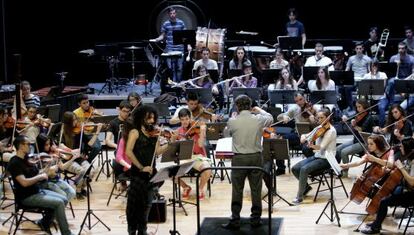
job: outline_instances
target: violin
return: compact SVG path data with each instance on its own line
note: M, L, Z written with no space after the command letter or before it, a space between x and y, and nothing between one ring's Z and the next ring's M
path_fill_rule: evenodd
M274 133L276 133L276 128L272 127L265 127L263 131L263 138L269 139L271 138L271 134Z
M212 112L208 111L200 104L199 104L197 108L195 110L191 111L193 116L195 120L198 120L200 118L208 120L212 120L211 119L214 114Z
M15 119L13 117L9 116L7 116L7 118L3 125L4 125L5 128L8 129L14 128L15 123Z
M152 131L148 132L149 137L157 137L162 136L168 139L171 139L171 137L173 134L173 130L169 129L171 128L166 128L156 127Z
M83 127L83 131L90 132L92 132L95 126L96 126L100 125L92 122L86 122L88 123L84 123ZM80 134L81 130L81 125L78 121L76 125L73 129L73 133L76 134Z
M369 112L365 111L361 113L355 117L355 121L357 124L361 122L368 114L368 113Z
M311 115L315 115L316 114L316 110L313 107L312 103L310 102L306 102L304 106L302 107L301 108L302 117L306 119L308 119Z
M330 128L330 124L331 123L327 122L326 123L318 128L313 136L312 135L311 142L315 142L318 138L323 137L327 130L328 131Z

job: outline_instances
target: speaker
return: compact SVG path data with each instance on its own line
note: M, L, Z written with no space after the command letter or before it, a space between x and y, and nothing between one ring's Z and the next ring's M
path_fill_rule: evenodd
M164 199L156 199L158 200L153 200L151 209L149 215L148 222L153 223L162 223L166 222L167 209L166 200Z

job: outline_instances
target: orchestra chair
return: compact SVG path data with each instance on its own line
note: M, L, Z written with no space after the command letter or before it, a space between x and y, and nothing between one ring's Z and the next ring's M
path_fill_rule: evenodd
M38 224L34 221L29 219L23 214L28 213L41 214L43 218L48 210L51 210L47 208L37 207L26 206L16 201L15 202L14 206L15 204L14 212L12 212L12 218L11 223L8 234L11 234L11 232L14 225L15 227L13 234L14 235L15 235L21 224L23 218L27 221L29 221L36 225ZM16 190L12 179L9 175L9 180L10 186L13 192L14 198L16 198ZM56 230L57 231L56 223L52 222ZM8 220L7 220L2 224L4 225Z
M408 228L409 227L414 227L414 225L410 225L410 222L413 216L414 210L414 206L403 206L404 210L403 214L400 220L398 227L398 229L400 229L405 216L408 210L409 216L407 222L407 223L404 230L403 235L405 235ZM393 213L394 215L395 210L395 208Z
M332 186L334 188L333 189L342 187L344 191L347 198L349 197L349 196L342 180L341 176L333 176L335 177L340 181L340 185L334 185L330 185L328 178L329 177L331 168L329 167L330 168L320 170L316 172L310 174L309 177L312 182L308 185L317 184L319 184L318 185L313 201L316 202L319 193L325 191L330 191ZM327 186L327 188L321 189L322 184ZM335 159L339 162L340 162L341 159ZM335 181L333 181L334 183L335 184Z
M107 206L109 206L109 204L114 193L115 188L117 188L119 184L120 185L122 181L130 182L130 177L126 174L124 172L120 174L115 174L116 171L114 170L118 168L119 167L123 168L122 167L120 164L115 161L115 159L112 159L112 168L114 169L113 173L114 181L113 186L111 191L107 202ZM116 199L122 195L123 193L128 191L129 185L128 185L127 189L118 193L115 197L115 199ZM124 196L127 197L127 195Z

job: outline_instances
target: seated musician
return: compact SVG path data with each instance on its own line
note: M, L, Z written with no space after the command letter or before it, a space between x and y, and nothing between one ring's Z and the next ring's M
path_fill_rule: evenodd
M201 50L201 54L202 58L198 60L194 63L193 70L195 70L199 67L197 66L203 65L209 70L218 70L218 66L217 62L209 57L210 55L210 49L206 47L203 47Z
M336 90L336 86L334 81L330 78L328 70L326 67L321 67L318 69L318 73L316 77L316 80L309 80L308 85L310 92L315 91L334 91ZM324 106L327 107L331 110L336 106L329 104ZM323 107L321 106L323 105L318 104L314 107L318 110Z
M213 88L214 83L210 76L208 75L208 71L206 67L203 65L201 65L197 67L195 77L204 76L202 75L207 75L207 76L200 78L193 82L194 81L191 81L189 82L191 86L192 86L195 88Z
M128 95L127 100L132 107L131 106L131 111L135 112L139 106L143 105L142 100L142 99L138 93L136 92L130 92Z
M413 134L411 121L405 118L406 114L404 110L397 103L389 108L389 113L387 122L385 128L381 128L378 126L374 127L373 131L377 133L383 134L388 133L390 134L390 139L389 143L393 146L399 144L405 137L414 135ZM398 150L396 154L400 154Z
M403 140L401 145L400 150L406 160L405 164L398 160L393 165L399 169L403 176L403 181L400 185L395 188L392 194L382 199L380 203L376 218L373 222L365 224L365 228L361 229L361 233L368 234L375 234L380 233L382 224L387 215L388 207L401 206L407 207L414 205L414 199L413 201L414 193L413 189L414 187L414 141L411 137Z
M278 47L275 51L275 55L274 60L270 62L270 69L279 69L288 68L289 70L289 62L284 59L283 53L281 49L279 48Z
M36 95L31 93L31 86L29 82L27 81L22 81L21 86L21 106L22 116L26 116L27 114L27 107L30 106L39 107L40 105L40 100L39 96Z
M345 169L345 170L350 168L359 166L367 162L369 162L376 163L380 165L391 169L394 163L394 152L392 149L388 149L386 148L386 144L383 138L377 135L373 135L369 137L368 138L368 145L367 143L369 153L365 154L360 161L350 163L346 163L340 164L341 168Z
M180 121L178 115L179 111L184 108L186 108L190 110L191 114L191 119L197 119L199 118L206 119L209 119L205 121L216 121L217 119L217 115L213 114L209 114L204 112L205 110L203 106L199 102L199 98L197 94L190 91L187 95L187 105L185 106L179 107L175 112L173 116L170 120L169 122L171 125L175 125L179 123Z
M191 118L191 114L188 108L184 108L179 111L178 115L181 125L177 130L178 136L173 136L171 141L175 141L175 138L179 139L177 140L190 138L194 141L193 153L192 158L195 162L193 169L200 171L205 168L210 167L210 163L208 158L206 158L206 151L205 147L206 137L206 126L204 122L195 123ZM202 173L200 178L199 193L199 199L202 200L205 198L204 193L204 189L207 183L211 176L211 170L207 170ZM180 178L180 184L183 189L182 197L185 199L190 197L189 196L192 188L181 179Z
M18 134L24 135L28 138L31 144L31 153L34 153L35 151L36 137L40 134L41 130L41 122L39 118L38 119L37 108L34 106L28 106L27 109L27 115L23 120L23 121L17 123L17 127L21 128L23 128L19 130L17 129Z
M80 133L75 133L74 130L78 125L78 121L76 117L73 113L68 111L64 113L63 118L63 129L62 140L59 146L59 148L63 150L69 154L62 154L62 158L63 163L67 163L64 169L72 173L76 174L77 177L75 182L76 186L76 193L78 199L83 199L86 195L86 191L84 188L86 187L86 183L83 177L91 163L80 156L85 154L84 147L82 153L79 150L81 146L80 139ZM92 138L86 144L83 139L81 145L92 146L94 142L97 138L97 134L94 134ZM98 127L95 133L99 133L102 125L98 124Z
M303 160L299 162L292 167L292 171L294 175L299 181L299 186L296 199L292 202L295 204L299 204L302 203L304 198L311 189L312 189L307 182L308 176L313 173L318 172L325 169L329 169L330 165L326 159L326 154L335 153L336 145L336 140L337 134L335 128L331 125L329 116L330 118L331 112L327 109L323 109L317 112L317 117L319 125L311 132L307 134L303 134L301 137L301 143L303 144L307 143L308 147L314 151L314 155Z
M334 66L332 61L331 58L327 57L328 56L323 55L324 50L324 46L320 43L319 42L315 44L315 55L307 58L305 63L304 66L305 67L313 67L320 66L327 67L329 71L333 71L334 70ZM300 85L304 82L303 75L302 75L298 81L298 85Z
M282 68L279 75L279 79L277 80L275 84L270 84L268 87L268 91L275 90L298 90L297 82L296 81L290 73L289 69L287 67L283 67L285 68Z
M80 123L91 121L95 115L98 116L102 116L103 114L104 113L98 111L91 106L90 105L88 97L86 94L81 94L78 98L78 102L79 108L78 108L72 112L77 118ZM88 160L90 164L93 160L98 154L101 148L101 144L99 140L98 141L90 142L88 143L92 143L91 145L87 144L90 148L90 150L88 154ZM95 135L91 135L91 129L94 129L92 128L85 128L83 138L87 141L89 141L95 137ZM99 136L99 132L95 134Z
M229 62L229 69L232 70L242 69L243 63L247 62L251 63L249 59L247 58L247 54L245 48L241 46L240 46L236 48L233 55L233 59Z
M39 188L39 183L45 180L48 180L48 175L44 172L39 172L35 164L31 163L28 157L30 150L30 143L27 137L23 136L17 136L13 143L17 151L16 155L9 162L7 170L11 175L13 180L16 192L16 202L25 206L47 208L46 212L42 219L35 223L49 234L51 234L49 227L55 218L56 220L62 235L68 235L72 234L69 227L65 212L65 203L68 203L67 198L59 194L49 190Z
M371 133L374 125L374 121L368 110L366 111L368 107L368 103L365 99L361 99L356 101L356 109L359 114L355 118L351 120L350 127L353 128L354 135L354 139L347 142L343 143L337 147L336 151L337 159L342 159L342 162L346 164L349 162L349 155L352 155L360 153L364 151L364 149L356 138L359 138L360 142L364 142L362 138L358 132L366 132ZM344 169L342 177L348 177L348 171ZM347 122L349 117L343 116L342 119L343 122Z
M251 75L247 76L242 77L244 78L239 79L235 79L230 86L230 92L233 87L251 88L256 88L257 86L257 78ZM243 65L243 74L246 75L251 74L252 72L252 64L247 62L246 61Z
M69 202L77 195L75 191L71 185L59 177L58 171L66 169L70 163L66 162L65 165L60 158L60 154L57 146L53 142L51 138L44 134L40 134L37 139L37 144L39 148L39 153L48 155L40 155L40 162L41 160L44 168L44 165L55 163L54 165L50 166L48 171L49 179L46 181L40 184L40 187L50 190L66 197Z
M8 120L12 117L9 117L6 109L4 109L0 108L0 153L2 164L5 162L9 162L10 158L15 155L10 153L13 152L13 146L10 146L11 138L13 130L14 120L13 118L13 121L9 123Z

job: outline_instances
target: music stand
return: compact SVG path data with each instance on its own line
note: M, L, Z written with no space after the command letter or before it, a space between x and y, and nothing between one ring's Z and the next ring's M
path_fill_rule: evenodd
M177 45L182 44L188 45L189 44L193 46L195 45L196 39L196 34L195 30L175 30L172 32L173 40L173 44Z
M325 155L327 160L329 163L331 167L331 169L329 169L330 179L330 188L329 186L330 194L330 198L324 208L317 220L316 223L317 225L323 214L324 215L332 222L336 219L339 227L341 227L340 222L338 211L336 207L333 195L333 191L334 187L333 182L334 174L339 177L343 174L341 172L342 168L339 165L335 157L335 152L327 152ZM327 206L330 206L330 215L326 214L325 210L329 207Z
M278 104L282 104L283 109L282 110L284 113L285 109L285 105L287 104L291 104L295 103L294 98L294 93L297 91L291 90L270 90L272 91L268 91L268 94L270 102L273 105Z
M235 100L238 96L243 94L249 96L252 100L259 100L260 98L261 93L260 88L243 88L237 87L232 89L233 95L233 99Z
M88 219L88 223L87 226L90 231L96 224L100 223L105 226L108 230L108 231L112 231L111 230L100 218L98 218L90 207L90 188L91 188L90 184L91 180L90 175L91 170L93 167L94 160L93 160L90 165L85 174L83 177L84 177L86 184L87 192L87 211L80 227L80 229L78 235L81 235L81 233L85 224L86 220L87 219ZM91 215L92 215L99 221L92 225L91 223Z
M207 140L217 140L221 138L223 138L223 132L228 123L224 122L215 122L213 123L206 123L207 126L206 137Z
M354 86L354 71L329 71L329 75L331 79L335 82L335 85L340 86L346 86L344 85L350 86Z
M156 110L159 117L164 117L165 121L166 124L167 122L167 117L171 116L169 108L169 104L165 103L146 103L145 105L151 106L152 107Z
M277 79L278 80L281 69L266 69L262 70L262 86L269 84L276 83Z
M380 62L378 67L379 70L385 72L387 76L387 77L391 78L396 76L397 67L397 63L393 62L391 62L391 63L387 61L388 62Z
M307 84L308 84L309 80L315 80L317 76L318 71L320 67L318 66L304 66L303 69L303 75L304 83Z
M300 37L281 36L279 36L277 37L277 38L279 45L279 47L285 50L291 51L297 49L303 49L302 40L302 38Z
M273 189L270 193L274 196L278 197L278 200L274 201L272 204L272 206L278 202L278 201L282 200L290 206L294 205L290 203L284 198L277 193L277 187L276 174L274 164L274 160L288 160L290 159L289 148L289 143L287 139L269 139L265 138L267 139L263 139L263 149L262 153L264 159L269 159L271 163L270 173L272 181ZM267 197L269 195L267 194L263 198Z
M306 134L311 132L312 128L311 129L311 124L307 122L296 122L295 125L296 126L296 130L299 136L303 135L301 134Z
M326 104L331 104L336 105L337 103L336 91L332 90L327 90L329 91L312 91L310 95L310 102L314 104L318 103L320 100L320 102L323 106Z
M398 93L405 93L408 95L407 98L407 111L410 106L409 107L410 94L413 94L414 92L414 80L408 79L396 79L395 82L395 91Z
M373 95L384 95L385 86L384 88L384 86L385 80L381 79L362 79L358 84L358 94L359 96L364 95L368 95L368 98L371 102L373 99Z
M187 88L186 91L187 94L191 92L197 94L197 95L199 98L200 103L205 104L209 104L213 99L212 92L210 88Z
M230 78L243 75L243 70L239 69L230 69L228 72L228 78Z

